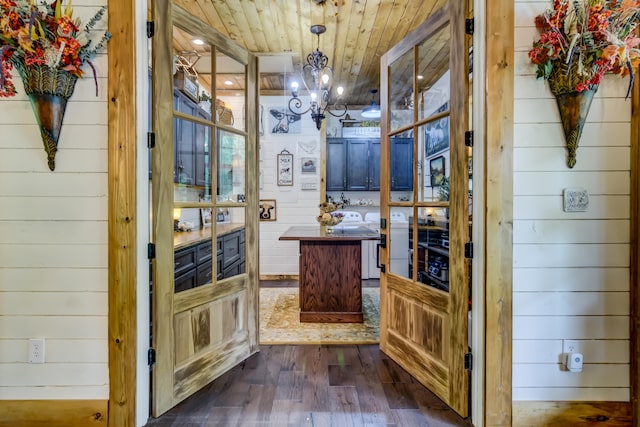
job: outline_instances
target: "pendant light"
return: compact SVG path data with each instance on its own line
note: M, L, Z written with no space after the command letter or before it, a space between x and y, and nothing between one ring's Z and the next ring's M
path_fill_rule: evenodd
M370 105L361 111L361 116L364 118L380 118L381 116L380 106L375 102L374 97L377 92L376 88L369 91L372 95L372 100Z

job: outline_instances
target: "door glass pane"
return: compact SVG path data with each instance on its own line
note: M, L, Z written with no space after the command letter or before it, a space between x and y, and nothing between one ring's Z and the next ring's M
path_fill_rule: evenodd
M216 230L216 251L217 257L216 272L218 280L226 279L245 272L245 216L245 207L228 207L219 205L215 212Z
M211 256L212 252L211 241L211 224L205 213L212 209L186 208L173 208L174 226L174 264L175 274L174 289L175 293L186 291L211 282Z
M174 133L175 137L174 144L175 155L174 172L174 182L181 185L187 186L191 186L195 185L195 148L194 144L195 132L195 125L192 121L178 118L174 119Z
M202 117L203 114L209 115L206 104L201 102L204 97L202 93L206 91L202 84L207 84L203 79L205 75L200 73L206 68L204 57L208 55L211 49L209 45L193 43L199 38L174 26L173 30L174 50L173 54L174 70L173 78L174 94L174 109L179 112L192 116L197 116Z
M428 202L444 202L449 200L450 164L449 133L449 117L445 116L419 127L419 138L422 142L418 145L425 148L420 150L420 155L424 159L422 165L420 176L420 180L423 184L419 193L421 201Z
M408 201L413 200L414 166L414 148L413 129L390 137L390 189L392 193L391 197L392 201Z
M417 260L416 277L417 281L444 291L449 291L449 213L448 208L420 208L420 213L416 221L417 231L416 235L417 241L416 249L417 251ZM414 224L410 223L410 228L413 228Z
M246 89L245 66L231 57L216 50L215 65L216 69L215 90L216 94L214 107L216 115L216 122L221 125L233 127L240 130L246 130L245 123L245 101Z
M450 57L449 34L449 24L446 25L418 47L418 53L419 57L417 81L418 94L417 98L418 116L419 120L448 109L448 102L450 98L450 84L449 61Z
M245 164L246 160L245 151L246 138L244 136L235 134L224 130L218 130L218 181L217 200L220 202L236 202L243 201L246 193L245 188L245 177L246 169Z
M212 189L212 162L214 157L212 151L212 127L199 123L195 125L195 184L199 190L199 199L211 201Z
M410 101L413 97L414 54L414 50L410 50L391 65L389 78L390 86L389 100L390 120L389 126L391 133L396 129L412 124L414 120L413 109L413 105Z
M389 245L390 261L389 266L390 272L400 275L407 278L411 278L411 257L412 251L410 247L410 236L409 219L411 216L411 208L405 207L390 207L389 230Z

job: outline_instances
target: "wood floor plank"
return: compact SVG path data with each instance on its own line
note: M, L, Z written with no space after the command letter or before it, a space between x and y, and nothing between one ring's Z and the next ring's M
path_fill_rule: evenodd
M274 397L276 392L276 386L272 385L264 385L252 384L249 388L246 399L244 402L243 409L241 416L243 421L254 422L269 422L271 418L271 413L273 406Z
M416 402L414 397L411 393L412 389L410 383L397 382L385 384L383 389L388 403L391 409L418 409L418 405Z
M363 419L359 404L356 388L354 387L336 386L338 387L330 387L329 390L330 408L333 416L332 420L335 426L342 426L346 427L363 425Z
M354 366L348 364L346 365L328 365L329 381L329 386L355 386Z
M274 399L277 400L286 400L294 402L302 402L302 393L304 386L304 371L281 371L278 380L276 392Z
M329 403L328 397L329 379L327 367L328 365L328 348L325 346L306 346L308 351L304 360L305 372L306 373L305 384L303 391L303 401L307 409L311 412L317 411L319 412L327 410Z

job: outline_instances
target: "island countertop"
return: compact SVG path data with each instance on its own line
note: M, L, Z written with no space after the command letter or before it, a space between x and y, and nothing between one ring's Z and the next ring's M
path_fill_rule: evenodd
M379 240L378 233L365 226L356 226L350 225L348 226L334 226L331 233L327 232L326 227L316 226L297 226L291 227L280 236L279 240L314 241L319 241L323 240L330 241L334 241Z

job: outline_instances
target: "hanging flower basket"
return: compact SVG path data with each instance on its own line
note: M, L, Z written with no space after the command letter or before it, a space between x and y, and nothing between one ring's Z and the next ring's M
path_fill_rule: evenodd
M102 7L88 22L84 28L80 28L80 20L73 17L73 11L69 2L63 9L62 0L55 0L52 4L38 3L34 0L0 0L0 98L13 96L17 93L12 80L12 69L17 70L23 82L25 91L29 98L40 129L50 171L55 170L55 156L67 102L73 93L77 79L83 75L82 66L88 62L93 72L97 95L97 84L95 70L89 59L105 46L111 36L108 32L104 32L99 42L92 44L90 33L97 22L102 18L107 7Z
M556 100L564 132L567 151L567 166L572 169L576 163L576 152L589 109L596 89L577 92L572 92L556 95Z
M553 0L553 7L535 18L535 23L540 33L539 39L533 43L533 47L529 52L530 59L536 66L536 77L548 80L551 92L555 95L565 136L568 154L566 163L570 169L576 165L576 153L584 124L594 95L605 74L610 73L630 77L628 97L633 84L634 70L640 62L639 38L635 35L635 30L640 20L640 5L638 1L600 0Z
M49 168L52 172L55 168L55 156L67 102L73 93L78 77L61 69L41 66L39 67L31 67L20 74L24 83L25 91L29 98L40 129L42 139L47 156Z
M566 163L569 168L573 168L576 163L576 155L585 122L594 96L598 89L599 85L595 84L591 84L579 91L574 88L580 87L580 74L577 69L578 61L570 67L566 67L565 64L560 64L553 69L548 79L550 90L554 94L564 133L567 152L567 156Z

